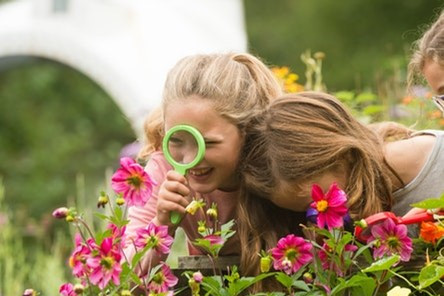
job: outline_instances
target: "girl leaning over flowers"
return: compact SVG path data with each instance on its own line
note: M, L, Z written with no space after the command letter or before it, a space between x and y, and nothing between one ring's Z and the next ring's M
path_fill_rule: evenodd
M247 133L246 146L254 148L244 151L245 161L242 168L248 192L241 201L240 208L241 213L239 225L242 245L249 246L244 254L255 254L261 249L268 249L276 243L276 238L269 234L262 232L264 225L272 225L276 233L280 231L284 217L280 217L275 222L271 214L265 214L269 203L274 203L280 207L299 212L304 212L311 206L311 186L317 183L325 193L334 181L344 190L348 197L347 206L352 219L360 219L382 211L392 211L400 217L411 209L410 204L427 198L440 196L444 189L444 169L440 164L444 163L444 132L435 130L415 132L401 125L388 122L367 126L356 120L341 102L329 94L318 92L302 92L294 94L287 94L271 102L267 110L255 118ZM253 255L243 256L241 266L248 268L255 259ZM321 214L333 205L321 204L319 210Z

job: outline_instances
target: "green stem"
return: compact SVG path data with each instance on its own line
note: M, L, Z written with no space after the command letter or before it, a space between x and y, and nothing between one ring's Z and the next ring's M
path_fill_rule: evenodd
M78 220L85 228L90 236L90 237L94 239L94 235L86 222L81 218L77 218L77 222Z
M378 293L380 286L381 288L382 281L385 277L387 273L387 270L384 270L381 275L380 279L378 279L377 284L377 286L373 294L375 296L377 295L377 291Z
M406 278L403 276L393 271L389 270L388 271L395 276L400 278L406 282L409 286L416 290L418 290L417 287ZM423 292L431 296L433 296L433 294L432 294L426 290L424 290L420 292Z

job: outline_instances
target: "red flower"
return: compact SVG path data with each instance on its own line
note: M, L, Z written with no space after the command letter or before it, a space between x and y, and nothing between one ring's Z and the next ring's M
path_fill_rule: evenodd
M325 195L320 187L316 183L312 187L312 197L313 201L310 206L318 211L317 222L318 228L323 228L327 226L329 230L336 227L342 227L344 222L343 219L347 212L346 201L347 201L347 197L344 191L339 188L335 182L330 187L328 191Z
M121 194L129 206L135 205L136 206L144 206L149 199L151 195L153 187L156 183L144 170L141 166L132 159L127 157L125 157L120 159L121 167L116 171L112 177L112 181L111 185L114 191Z

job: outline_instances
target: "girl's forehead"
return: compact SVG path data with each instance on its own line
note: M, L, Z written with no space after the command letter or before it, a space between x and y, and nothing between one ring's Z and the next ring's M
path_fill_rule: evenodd
M176 125L183 124L190 125L198 129L201 133L224 130L229 128L232 124L215 109L212 101L200 98L192 97L175 101L166 106L164 112L164 118L165 130L168 130Z

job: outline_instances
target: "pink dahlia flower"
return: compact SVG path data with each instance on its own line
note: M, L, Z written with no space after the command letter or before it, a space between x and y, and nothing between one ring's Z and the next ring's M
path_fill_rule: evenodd
M174 287L178 282L178 278L174 275L169 267L163 262L161 262L161 267L158 272L154 275L152 279L148 285L148 289L150 292L161 293L169 292L169 289Z
M119 285L120 281L119 277L122 270L120 265L121 255L119 251L119 248L114 245L113 237L108 237L103 240L100 247L96 246L96 250L94 250L93 254L96 253L96 255L87 259L87 264L92 270L89 278L92 284L97 285L100 289L104 289L111 279L114 283L114 284Z
M90 273L90 268L86 264L87 259L91 256L91 247L87 246L93 242L92 239L88 240L88 245L84 243L79 233L75 234L75 248L69 259L69 264L73 271L73 275L77 277L81 277Z
M202 238L208 241L209 241L211 246L216 245L223 245L225 241L224 240L220 235L216 235L212 234L210 235L205 236Z
M70 283L66 283L62 285L61 285L59 289L59 293L64 296L77 296L77 295L74 290L74 286Z
M373 254L374 258L380 258L386 255L390 256L394 254L399 254L401 258L401 261L409 261L413 250L412 245L412 240L408 237L407 232L407 226L403 224L396 225L392 219L388 218L384 221L385 222L372 226L371 231L371 236L368 238L367 243L374 241L376 242Z
M347 197L344 191L339 188L335 182L330 187L328 191L325 195L319 185L315 184L312 187L312 198L314 201L309 205L314 209L318 211L317 222L318 228L323 228L327 226L329 230L336 227L342 227L344 222L343 219L347 212L346 201L347 203Z
M151 195L153 187L156 183L144 170L142 166L141 166L132 159L127 157L125 157L120 159L120 163L121 167L115 172L112 178L111 186L116 193L120 193L129 206L144 206L149 199Z
M170 253L170 248L173 242L173 238L168 234L168 226L163 225L157 226L153 223L150 223L147 227L138 229L136 231L137 236L135 242L136 247L143 249L148 245L159 253L166 254Z
M276 270L282 270L288 274L292 274L298 271L302 266L306 264L312 260L313 256L311 252L312 244L305 241L304 238L300 237L290 234L283 238L278 241L277 246L271 249L271 253L273 258L273 265Z

